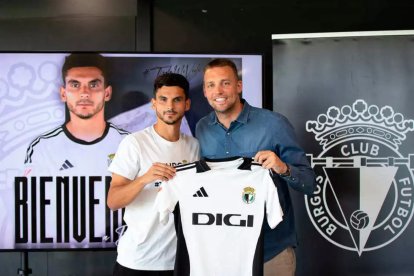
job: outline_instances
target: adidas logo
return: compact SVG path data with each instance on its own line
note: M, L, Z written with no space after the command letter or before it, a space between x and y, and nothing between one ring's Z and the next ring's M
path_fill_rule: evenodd
M205 187L201 187L193 196L194 197L208 197L208 195L204 188Z
M59 170L61 171L67 169L75 167L67 160L64 161L66 162L64 162Z

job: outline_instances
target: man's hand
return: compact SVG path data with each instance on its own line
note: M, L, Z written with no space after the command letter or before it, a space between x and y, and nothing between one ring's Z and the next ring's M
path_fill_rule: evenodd
M110 187L107 198L107 204L110 209L115 210L125 207L132 202L146 185L154 181L158 180L163 181L168 180L174 177L176 169L168 165L161 163L154 163L145 174L139 177L132 181L129 179L114 173L112 175L112 179Z
M259 163L263 165L261 166L267 169L272 169L275 173L280 174L286 173L288 169L287 164L282 161L274 152L268 150L264 151L260 151L254 156L254 160Z
M150 183L157 180L164 181L171 179L175 176L176 169L174 167L167 165L163 163L155 162L143 176L142 174L142 182L146 184Z

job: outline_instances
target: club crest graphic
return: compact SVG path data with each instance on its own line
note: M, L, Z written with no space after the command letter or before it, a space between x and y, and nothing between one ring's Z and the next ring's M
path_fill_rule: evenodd
M109 167L112 162L115 156L115 153L111 153L113 154L109 154L108 156L107 163Z
M8 237L13 237L14 227L10 222L14 213L14 202L9 199L14 198L14 176L23 174L23 163L26 149L30 142L38 135L48 130L60 122L64 122L65 111L57 92L61 82L59 73L62 56L50 54L48 59L37 60L34 54L16 54L12 56L6 53L1 53L0 82L0 234L3 238L0 242L0 247L5 248L13 246L14 240Z
M243 189L242 198L244 203L250 204L254 202L255 198L255 189L251 187L246 187Z
M399 152L399 147L406 138L406 134L414 130L414 120L406 120L402 114L394 112L393 108L389 106L379 107L375 105L368 105L364 100L358 99L351 106L347 105L340 108L333 106L329 108L326 114L320 114L316 121L307 121L306 130L314 134L316 139L322 147L322 151L318 156L308 155L312 166L317 177L317 188L312 196L305 196L305 203L309 217L317 231L327 240L337 246L346 250L356 251L360 257L364 251L372 251L388 245L402 234L412 219L414 198L413 193L413 182L414 154L409 154L405 156Z

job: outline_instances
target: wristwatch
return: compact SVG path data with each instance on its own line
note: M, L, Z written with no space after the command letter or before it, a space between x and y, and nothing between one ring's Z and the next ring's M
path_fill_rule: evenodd
M288 164L286 164L287 169L285 169L287 170L283 173L278 174L283 177L287 177L291 175L291 173L290 168Z

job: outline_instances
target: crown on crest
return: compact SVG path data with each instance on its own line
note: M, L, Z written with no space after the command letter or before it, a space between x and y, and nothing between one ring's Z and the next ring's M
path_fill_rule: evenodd
M401 113L395 113L392 107L386 106L380 108L375 105L368 106L364 100L358 99L351 106L345 105L340 108L333 106L329 108L326 114L320 114L316 121L311 120L306 122L306 131L315 133L315 138L325 149L334 142L338 142L346 138L359 137L371 137L383 141L392 147L397 149L401 142L406 139L406 133L414 130L414 120L405 120Z
M251 187L246 187L242 190L246 193L255 193L255 189Z

